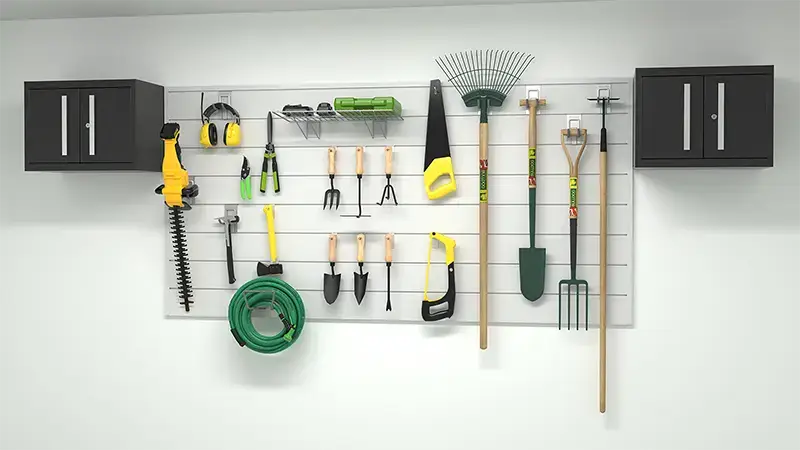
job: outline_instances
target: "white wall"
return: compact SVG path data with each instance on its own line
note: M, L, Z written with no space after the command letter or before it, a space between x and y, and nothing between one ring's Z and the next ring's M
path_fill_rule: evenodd
M0 321L0 445L4 448L293 448L406 449L414 445L435 448L594 448L598 449L713 448L799 448L800 365L797 278L800 268L800 156L798 135L800 88L800 6L796 3L632 3L614 2L495 7L48 21L0 23L0 191L2 222ZM309 82L425 80L440 75L431 60L443 52L472 47L509 47L530 51L538 57L530 75L551 79L633 76L634 67L658 65L775 64L775 168L767 170L639 170L635 183L635 329L609 332L609 413L596 413L597 334L558 332L554 329L492 328L490 351L477 350L477 329L313 324L304 331L302 344L279 356L258 355L235 347L224 322L180 321L162 319L164 214L151 190L158 182L157 174L39 174L22 172L22 81L38 79L137 77L169 85L273 84ZM377 24L375 30L353 30L319 38L319 32L362 21ZM353 73L343 62L369 58L377 64L369 73Z

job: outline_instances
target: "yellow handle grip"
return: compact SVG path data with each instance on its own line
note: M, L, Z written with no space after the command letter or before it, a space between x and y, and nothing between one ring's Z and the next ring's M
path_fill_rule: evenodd
M278 258L278 254L276 244L275 228L274 219L274 205L266 205L263 210L266 215L268 231L268 237L269 241L270 253L271 262L277 262Z
M441 198L455 191L456 191L456 182L451 157L435 158L428 167L424 171L423 175L424 187L429 199L433 200ZM434 189L433 185L441 177L446 177L450 180Z

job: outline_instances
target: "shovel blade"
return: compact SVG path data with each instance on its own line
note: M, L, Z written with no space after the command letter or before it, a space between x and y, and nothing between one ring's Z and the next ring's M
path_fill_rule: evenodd
M360 305L365 295L367 285L368 277L368 272L362 275L354 272L354 293L358 304Z
M544 290L545 278L546 256L545 248L520 248L519 253L520 283L521 292L526 299L530 301L535 301L542 297Z
M333 304L336 300L339 294L340 286L341 274L331 275L333 274L324 274L324 298L328 304Z

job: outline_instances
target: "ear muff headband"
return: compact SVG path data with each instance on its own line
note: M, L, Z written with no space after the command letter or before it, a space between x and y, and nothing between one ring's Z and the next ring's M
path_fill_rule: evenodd
M239 113L231 106L225 103L214 103L205 109L202 114L202 118L205 123L210 122L210 118L216 113L219 112L226 111L230 113L234 116L234 122L238 125L241 119Z

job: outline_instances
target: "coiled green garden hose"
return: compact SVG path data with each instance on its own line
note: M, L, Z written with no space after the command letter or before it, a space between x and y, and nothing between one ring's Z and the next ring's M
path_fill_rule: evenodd
M240 346L245 346L257 352L271 354L280 352L288 348L300 337L305 321L305 311L302 299L296 290L290 285L279 278L268 276L263 276L247 282L239 288L230 301L228 315L231 332ZM284 325L284 329L279 333L273 336L264 336L255 329L251 319L252 309L269 307L275 310Z

